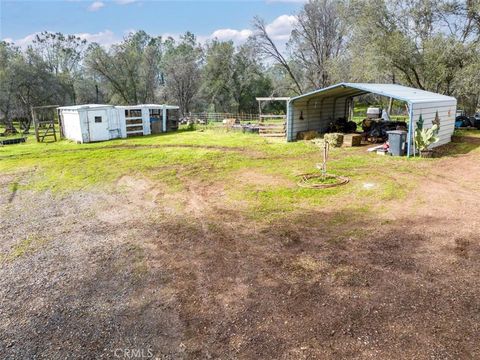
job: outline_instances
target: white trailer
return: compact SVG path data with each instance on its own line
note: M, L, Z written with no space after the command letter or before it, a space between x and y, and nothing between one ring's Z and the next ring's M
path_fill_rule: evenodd
M103 141L131 136L149 135L153 133L167 132L178 129L178 107L170 105L144 104L132 106L120 106L93 104L86 105L70 106L58 108L63 136L68 139L81 143Z

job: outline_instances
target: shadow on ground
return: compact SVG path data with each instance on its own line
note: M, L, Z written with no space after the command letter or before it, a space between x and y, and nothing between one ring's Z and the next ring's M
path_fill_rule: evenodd
M260 358L264 359L339 358L473 358L479 356L480 290L477 285L479 242L459 234L457 238L448 239L425 228L425 224L451 225L452 220L433 215L429 218L412 218L407 215L392 221L379 216L349 210L325 212L306 209L290 217L268 223L253 223L238 214L220 208L214 216L196 217L143 217L114 226L95 219L88 206L70 214L63 208L52 209L52 224L71 227L54 233L46 246L1 265L0 288L1 308L0 357L5 358L86 358L113 357L118 349L141 349L161 358Z
M435 157L454 157L460 155L465 155L477 150L480 146L480 137L458 136L452 136L452 142L445 145L439 147L435 149Z

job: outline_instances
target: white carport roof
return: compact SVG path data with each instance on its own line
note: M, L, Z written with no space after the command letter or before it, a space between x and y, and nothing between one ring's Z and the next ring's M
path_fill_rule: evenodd
M431 92L396 84L357 83L340 83L326 88L316 90L290 99L290 102L295 102L298 100L307 100L312 97L319 96L338 97L353 96L357 96L370 93L393 98L407 102L411 104L426 102L446 101L455 100L455 98Z

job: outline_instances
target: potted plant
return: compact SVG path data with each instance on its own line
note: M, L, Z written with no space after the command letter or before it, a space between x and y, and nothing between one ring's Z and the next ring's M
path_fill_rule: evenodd
M440 121L438 117L438 112L437 112L431 128L427 129L423 127L424 122L421 114L416 124L415 137L415 146L419 153L421 157L432 157L433 151L429 147L433 144L439 141L438 133L440 128Z

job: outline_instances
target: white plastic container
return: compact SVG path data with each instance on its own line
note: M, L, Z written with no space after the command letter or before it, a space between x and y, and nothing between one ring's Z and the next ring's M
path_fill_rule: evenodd
M369 107L367 110L367 118L374 119L380 118L381 116L381 109L377 107Z

